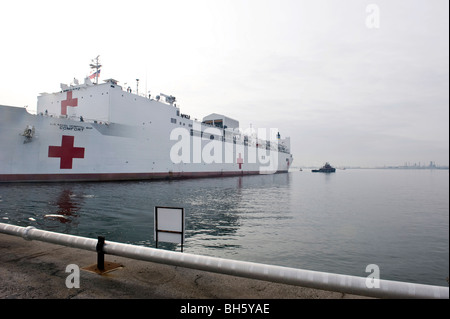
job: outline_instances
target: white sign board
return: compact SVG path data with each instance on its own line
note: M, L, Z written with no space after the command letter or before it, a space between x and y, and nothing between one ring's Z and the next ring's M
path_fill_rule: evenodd
M156 243L156 248L159 241L160 242L167 242L180 244L184 244L184 234L185 230L184 227L185 221L184 212L184 208L166 207L160 207L156 206L154 214L154 236Z

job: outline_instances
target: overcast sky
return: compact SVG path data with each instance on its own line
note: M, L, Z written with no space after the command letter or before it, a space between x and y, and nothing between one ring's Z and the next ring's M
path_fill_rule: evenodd
M242 127L279 128L281 135L290 137L296 166L319 166L328 161L337 166L377 166L435 162L441 165L449 165L449 0L227 0L101 1L95 0L59 1L0 1L0 104L35 108L38 93L59 91L59 83L70 83L74 77L81 80L90 73L89 62L99 54L103 67L100 80L112 77L134 89L139 78L139 92L164 93L176 96L182 112L199 119L211 113L220 113L240 121Z

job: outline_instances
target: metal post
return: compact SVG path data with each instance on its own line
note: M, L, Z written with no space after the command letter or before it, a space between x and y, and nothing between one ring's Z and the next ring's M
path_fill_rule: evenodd
M105 237L101 236L98 236L98 242L96 246L97 256L97 267L99 270L103 270L105 269L104 264L104 253L103 249L105 242Z

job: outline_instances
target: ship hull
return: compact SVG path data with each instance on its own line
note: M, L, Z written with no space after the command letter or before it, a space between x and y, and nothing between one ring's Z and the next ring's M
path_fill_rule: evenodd
M157 118L138 125L88 123L67 118L30 114L23 108L0 106L0 182L48 182L93 181L142 180L236 176L287 172L293 160L291 154L280 152L268 152L255 147L215 141L214 146L211 140L186 134L174 137L173 128L160 124ZM24 134L26 129L33 127L33 135ZM182 136L189 138L181 147ZM196 156L199 152L206 156ZM251 159L256 153L256 160ZM265 158L262 164L260 158Z
M312 172L328 173L334 173L335 171L335 169L330 169L324 170L320 169L318 170L312 170Z

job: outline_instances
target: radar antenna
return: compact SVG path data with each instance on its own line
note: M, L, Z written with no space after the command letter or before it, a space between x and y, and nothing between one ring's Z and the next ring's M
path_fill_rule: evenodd
M98 84L98 78L100 74L100 69L102 66L99 62L99 54L96 58L91 60L92 62L90 65L91 69L95 70L96 71L92 73L90 77L91 79L95 77L95 84Z

